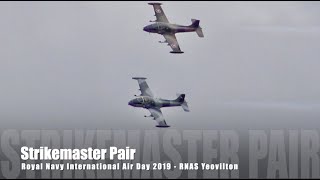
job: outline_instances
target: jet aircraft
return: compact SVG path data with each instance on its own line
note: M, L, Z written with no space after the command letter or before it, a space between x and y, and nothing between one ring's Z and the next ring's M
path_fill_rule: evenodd
M189 112L188 104L185 100L185 94L177 94L177 99L173 100L168 100L159 98L155 98L147 83L146 82L146 78L142 77L134 77L131 79L133 79L137 80L140 88L139 90L141 91L141 95L136 98L129 101L128 105L135 107L138 107L147 109L150 111L151 115L144 117L153 117L153 119L157 121L158 125L156 127L164 128L166 127L170 127L166 122L160 109L160 108L167 107L181 106L182 107L184 111Z
M151 33L157 33L163 35L165 39L165 41L159 41L159 43L168 43L168 44L172 49L173 50L169 52L172 53L185 53L182 51L181 50L175 35L177 33L187 32L191 32L195 31L199 37L204 37L202 30L203 29L199 26L200 20L192 19L191 18L192 24L188 26L186 26L178 25L169 23L169 22L164 12L161 7L161 3L148 3L148 4L153 6L156 18L156 20L154 21L149 21L151 22L156 22L155 23L148 25L143 28L144 31Z

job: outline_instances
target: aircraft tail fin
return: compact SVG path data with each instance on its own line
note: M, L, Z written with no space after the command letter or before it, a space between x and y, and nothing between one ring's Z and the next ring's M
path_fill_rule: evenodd
M181 103L181 107L182 107L184 111L189 112L190 111L187 103L185 100L185 94L177 94L178 98L175 100Z
M191 19L192 23L191 26L195 28L198 28L199 26L200 20L195 19Z
M199 26L200 20L192 19L191 18L192 24L189 26L196 28L196 30L195 30L198 36L200 37L204 37L202 30L203 29Z

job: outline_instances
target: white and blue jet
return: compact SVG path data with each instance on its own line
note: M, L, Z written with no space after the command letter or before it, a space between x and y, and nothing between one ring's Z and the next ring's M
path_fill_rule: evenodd
M139 90L141 91L141 95L136 98L129 101L128 105L135 107L138 107L147 109L150 111L151 115L144 117L153 117L153 119L157 121L158 125L155 127L162 127L160 128L170 127L166 122L160 109L160 108L167 107L181 106L182 107L184 111L189 112L188 104L185 100L185 94L177 94L177 99L173 100L168 100L159 98L155 98L148 85L146 82L146 78L142 77L134 77L131 79L133 79L137 80L140 88Z

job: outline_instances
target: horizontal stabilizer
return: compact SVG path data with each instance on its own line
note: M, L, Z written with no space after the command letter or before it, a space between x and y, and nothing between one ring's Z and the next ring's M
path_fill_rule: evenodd
M186 101L184 101L181 105L181 106L185 112L190 112L190 110Z
M199 26L196 30L197 35L200 37L204 37L202 30L201 26L200 28Z

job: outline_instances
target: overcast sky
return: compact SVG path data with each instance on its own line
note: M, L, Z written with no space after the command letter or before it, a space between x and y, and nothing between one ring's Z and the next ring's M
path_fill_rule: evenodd
M177 38L184 54L169 54L170 48L157 42L165 38L159 35L146 33L141 29L155 19L153 9L147 2L0 2L0 119L2 128L38 128L53 129L57 128L144 129L154 129L156 122L142 116L150 114L147 110L130 107L127 103L135 94L139 94L137 81L130 79L134 76L145 76L153 93L159 98L176 99L176 93L185 93L191 112L185 113L181 107L162 109L166 122L174 128L180 129L289 128L312 128L319 127L320 110L320 48L320 2L164 2L162 7L170 22L185 25L191 24L191 18L199 19L205 38L199 38L196 33L177 34Z

